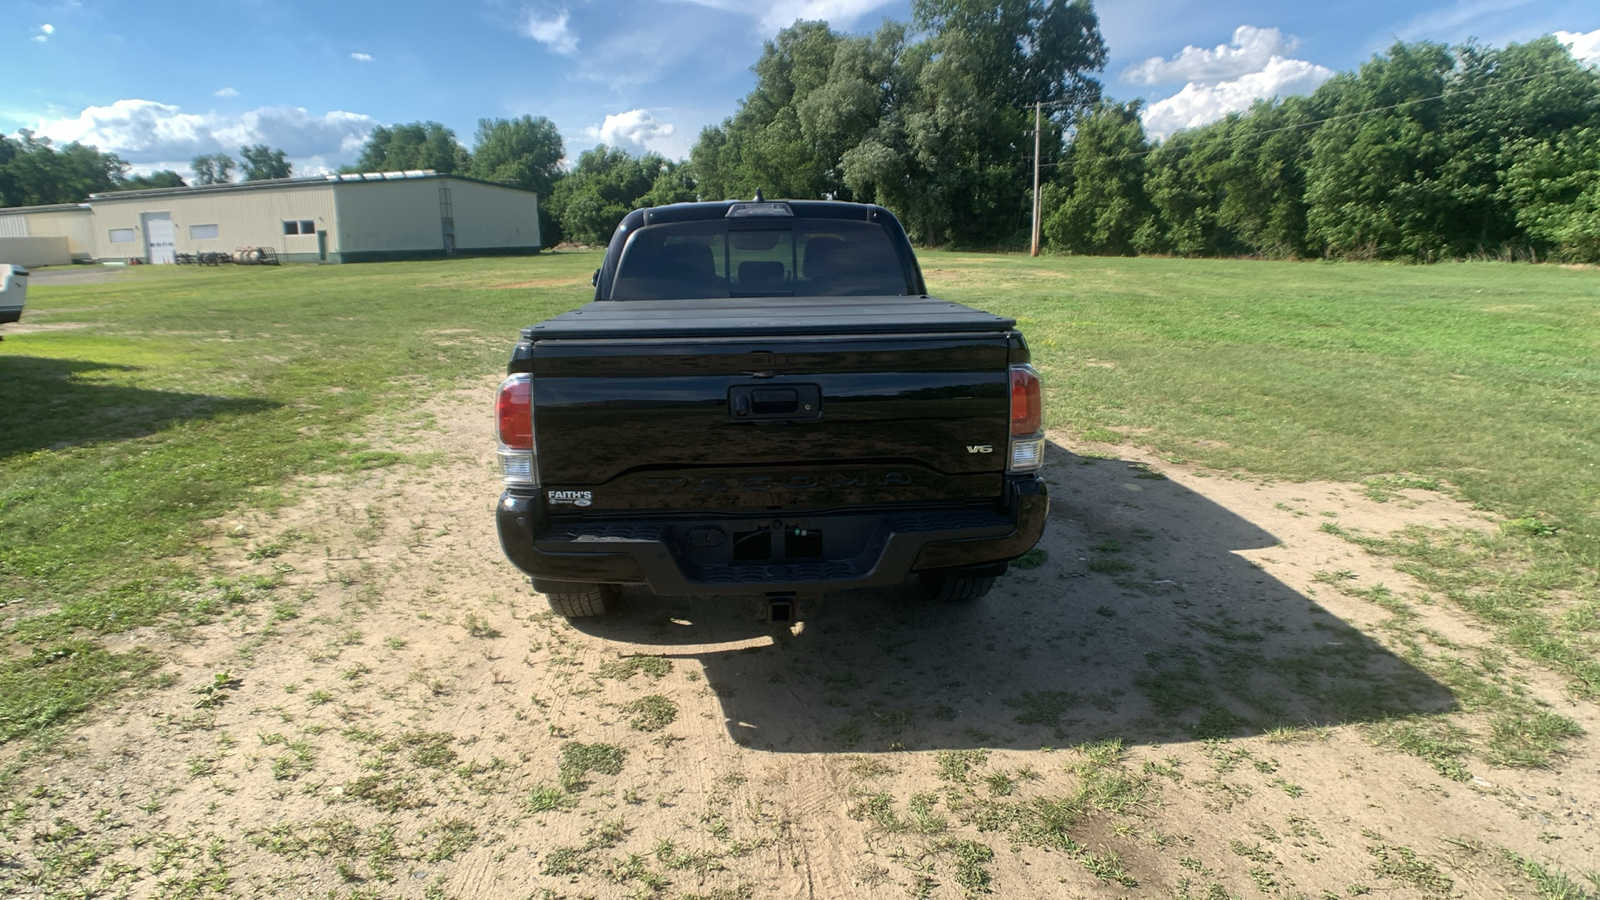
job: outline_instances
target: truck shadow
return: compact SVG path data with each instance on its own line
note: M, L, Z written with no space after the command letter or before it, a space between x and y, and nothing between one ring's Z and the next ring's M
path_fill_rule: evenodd
M112 440L126 440L154 434L179 421L210 418L224 413L255 412L278 407L277 403L260 399L223 397L133 387L86 378L93 373L136 372L136 367L59 358L0 355L0 385L4 385L4 396L0 400L0 459L41 450Z
M631 645L630 651L699 661L733 740L753 748L781 752L864 752L991 747L1038 748L1112 738L1142 744L1238 736L1287 727L1334 725L1453 710L1456 701L1445 687L1233 551L1275 546L1279 539L1223 507L1128 460L1091 460L1051 445L1052 521L1041 544L1046 559L1034 568L1015 568L980 602L959 606L923 599L911 581L899 588L828 595L818 614L794 629L762 624L737 603L715 598L655 598L630 591L612 617L573 623L591 635Z

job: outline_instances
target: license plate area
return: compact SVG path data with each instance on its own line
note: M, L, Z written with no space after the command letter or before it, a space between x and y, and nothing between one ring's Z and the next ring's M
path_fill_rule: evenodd
M741 532L735 531L732 535L732 559L733 563L757 561L761 562L795 560L810 560L821 559L824 555L823 533L820 529L789 526L780 528L764 527Z
M843 562L871 566L881 549L884 534L881 515L859 515L756 520L701 521L672 527L669 539L672 553L690 575L704 567L726 567L755 570L772 565L804 565Z

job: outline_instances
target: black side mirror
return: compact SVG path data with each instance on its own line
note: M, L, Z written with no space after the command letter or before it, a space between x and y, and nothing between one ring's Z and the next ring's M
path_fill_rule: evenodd
M600 269L596 269L592 274L591 279L591 286L598 287L598 281L600 274Z

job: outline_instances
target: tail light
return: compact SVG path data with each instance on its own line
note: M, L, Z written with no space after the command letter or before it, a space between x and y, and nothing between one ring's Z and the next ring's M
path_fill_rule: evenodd
M503 482L508 485L534 486L538 484L534 447L531 375L517 374L506 379L499 387L496 400L496 435Z
M1010 409L1011 437L1029 437L1039 434L1042 426L1042 384L1038 373L1031 365L1021 364L1010 367L1011 402Z
M1037 470L1043 463L1044 438L1042 432L1043 413L1042 402L1042 383L1038 372L1029 364L1017 364L1010 367L1010 451L1008 471L1025 472Z

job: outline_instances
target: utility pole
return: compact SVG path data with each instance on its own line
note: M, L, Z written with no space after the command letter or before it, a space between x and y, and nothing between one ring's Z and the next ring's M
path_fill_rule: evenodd
M1042 104L1036 100L1035 109L1035 119L1032 216L1031 241L1031 257L1039 256L1041 237L1040 160L1040 133Z

